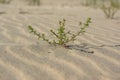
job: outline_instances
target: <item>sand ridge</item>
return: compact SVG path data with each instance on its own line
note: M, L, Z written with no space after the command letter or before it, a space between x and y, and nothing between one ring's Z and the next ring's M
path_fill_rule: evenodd
M116 19L112 20L106 19L102 13L101 10L97 10L97 11L91 8L87 8L79 6L73 8L68 6L68 7L43 7L45 6L39 7L23 6L15 8L15 6L8 7L2 6L0 8L4 7L5 14L0 14L0 80L120 80L120 76L119 78L120 72L120 40L119 42L120 38L119 39L120 33L119 29L120 24L118 23L120 19ZM33 35L29 33L27 26L31 25L37 30L40 32L46 33L50 38L49 33L48 33L50 29L57 29L58 24L58 20L60 20L64 18L67 20L66 27L66 28L75 32L79 29L77 22L81 21L85 21L86 17L91 17L92 19L92 23L88 29L86 34L77 38L79 39L77 40L71 45L72 49L67 49L60 47L55 47L48 44L42 41L38 41ZM80 50L82 49L90 51L94 51L94 53L87 53L83 51ZM26 12L25 14L18 13L22 10Z

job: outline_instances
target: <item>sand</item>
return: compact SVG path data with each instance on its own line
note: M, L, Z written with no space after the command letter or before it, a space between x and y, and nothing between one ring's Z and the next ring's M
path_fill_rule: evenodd
M44 0L46 1L43 1L45 5L39 6L41 7L35 6L31 6L23 5L25 6L17 5L11 5L13 4L7 5L0 5L0 80L120 80L120 16L120 12L116 13L115 19L106 19L103 12L99 9L89 8L91 7L77 6L73 6L69 5L65 6L58 5L60 6L51 5L47 5L50 1ZM56 31L58 25L58 21L63 19L64 17L66 20L66 28L75 32L79 29L78 22L80 21L84 22L88 17L92 17L92 23L85 34L78 37L76 41L74 43L70 43L70 49L68 49L58 46L52 46L43 41L40 41L36 39L36 37L29 33L27 26L31 25L40 32L43 33L47 34L50 39L52 35L48 34L50 29L55 29Z

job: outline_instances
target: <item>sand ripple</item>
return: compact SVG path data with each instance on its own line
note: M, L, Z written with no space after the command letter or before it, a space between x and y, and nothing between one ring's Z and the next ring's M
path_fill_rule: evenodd
M94 16L95 11L93 10L88 10L88 12L84 11L84 8L79 11L77 10L80 8L74 8L74 11L72 12L71 13L72 9L61 9L51 12L52 8L47 10L52 14L49 14L42 9L43 12L40 12L41 9L38 9L38 11L34 8L32 9L37 12L32 12L29 14L20 14L18 9L18 12L12 15L12 14L8 12L8 13L0 15L0 80L120 80L120 43L120 31L119 24L116 23L116 21L108 20L103 17L102 18ZM68 19L68 22L66 27L67 29L71 29L74 33L79 27L80 26L76 25L79 20L79 19L84 20L84 12L86 15L89 11L89 13L86 17L90 16L93 17L93 23L86 34L84 36L78 37L78 41L73 42L78 46L82 46L81 42L85 44L84 47L78 47L86 50L85 46L89 48L86 48L95 52L92 54L87 53L83 52L78 49L63 49L65 48L51 46L43 42L38 42L35 37L31 34L29 32L27 28L28 25L32 25L36 28L35 29L41 32L48 33L49 29L57 29L58 24L57 24L60 19L64 18ZM82 11L81 15L77 13Z

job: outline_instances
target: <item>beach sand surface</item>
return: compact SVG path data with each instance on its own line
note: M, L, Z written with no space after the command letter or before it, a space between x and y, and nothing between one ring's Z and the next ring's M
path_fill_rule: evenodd
M45 5L39 6L18 5L14 5L17 1L10 4L6 5L1 4L0 7L0 80L120 80L120 14L119 10L116 14L114 19L109 19L105 18L104 14L100 9L96 9L89 7L79 6L81 5L73 6L69 5L65 6L62 5L58 6L57 5L53 6L50 4L53 4L53 3L48 0L43 1ZM79 21L85 22L85 21L88 17L92 17L92 22L84 35L77 37L77 40L72 43L69 43L70 49L67 49L63 47L50 45L45 42L41 40L37 40L37 39L34 35L29 33L28 26L28 25L32 25L37 31L41 33L45 33L48 37L48 38L53 39L52 35L49 32L50 29L57 30L59 20L66 19L66 29L70 30L73 32L77 32L80 28L79 24L78 26ZM69 0L64 0L64 2L67 2L71 4ZM54 4L57 4L58 4L58 2L54 0ZM74 5L77 3L75 1ZM70 0L73 1L75 0Z

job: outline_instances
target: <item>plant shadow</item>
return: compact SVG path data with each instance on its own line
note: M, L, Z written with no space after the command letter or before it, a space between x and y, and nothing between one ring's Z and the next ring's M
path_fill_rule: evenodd
M67 47L68 49L72 49L80 51L85 53L89 53L92 54L96 52L90 49L95 49L109 47L117 47L115 48L120 47L120 44L115 44L111 45L105 44L98 45L94 45L86 43L83 43L79 45L68 45Z
M77 50L82 52L87 53L93 54L95 52L91 50L90 51L91 45L86 43L83 43L79 45L75 44L77 45L68 45L67 47L68 49L72 49Z

